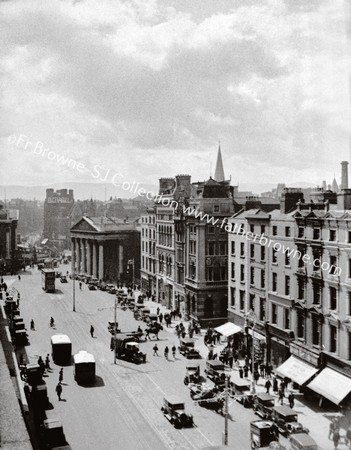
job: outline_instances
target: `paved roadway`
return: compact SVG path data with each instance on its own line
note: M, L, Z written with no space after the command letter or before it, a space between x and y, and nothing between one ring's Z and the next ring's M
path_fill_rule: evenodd
M160 357L152 356L153 341L141 343L141 350L147 353L147 364L136 365L120 360L114 365L113 354L110 350L110 335L107 330L107 322L114 319L114 296L103 291L89 291L84 283L82 292L76 281L76 312L72 312L72 279L66 285L56 279L57 292L52 294L42 291L40 270L34 269L23 274L20 281L13 277L6 277L6 282L19 290L21 294L20 309L29 333L30 345L25 347L29 362L36 362L40 354L44 360L47 353L51 353L50 336L56 333L68 334L73 344L73 354L83 349L93 354L96 359L97 384L88 388L77 385L73 377L73 366L64 366L62 402L58 401L55 391L60 367L52 364L52 372L45 378L48 388L49 399L63 424L66 437L73 450L101 449L108 450L119 448L124 450L153 449L199 449L213 445L221 445L225 419L220 415L200 407L191 401L188 388L182 383L187 360L179 354L176 359L167 361L163 356L164 346L179 345L173 329L165 329L159 336ZM250 411L233 400L229 409L231 417L229 421L229 444L238 450L249 450L249 422L258 418ZM186 410L194 416L195 428L176 430L164 417L160 410L164 394L179 395L185 400ZM131 311L119 310L117 320L122 331L136 330L138 325L144 328L145 324L134 319ZM55 320L55 331L49 327L49 320L52 315ZM35 321L36 331L28 330L31 318ZM91 338L89 331L92 324L95 329L95 338ZM205 364L203 358L200 362L202 374ZM66 271L69 266L63 265L59 270Z

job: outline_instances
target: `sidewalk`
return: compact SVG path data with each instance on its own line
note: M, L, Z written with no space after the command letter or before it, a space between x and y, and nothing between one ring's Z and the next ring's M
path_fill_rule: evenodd
M32 450L32 446L30 440L16 393L16 384L14 362L12 356L12 343L8 339L5 328L6 324L6 318L2 316L1 309L0 311L0 401L0 448L6 450ZM4 301L0 301L0 305L4 305Z
M294 409L299 415L299 421L310 430L310 434L316 442L321 450L334 450L334 442L328 439L329 427L331 420L338 413L323 410L315 405L309 405L304 398L298 391L294 391L295 399ZM206 360L209 351L208 347L204 344L204 337L206 330L202 329L200 335L193 335L196 342L196 347L200 352L203 359ZM148 300L144 302L145 306L149 308L151 313L156 313L157 308L160 308L160 311L163 315L171 311L159 303ZM181 322L184 324L186 331L189 321L176 319L172 321L171 327L166 327L164 323L164 331L171 333L175 333L175 326ZM238 366L231 369L227 365L227 372L230 377L232 382L240 379ZM260 378L256 386L256 393L266 392L265 386L266 378ZM347 430L341 429L341 438L337 449L344 450L349 449L349 445L345 445L343 438ZM214 346L214 353L219 354L222 349L227 345L223 342ZM278 405L278 395L272 392L272 387L270 392L276 399L275 405ZM284 401L284 405L289 406L286 392ZM135 290L136 300L141 293ZM251 382L251 374L249 373L248 381ZM244 365L242 359L238 364Z

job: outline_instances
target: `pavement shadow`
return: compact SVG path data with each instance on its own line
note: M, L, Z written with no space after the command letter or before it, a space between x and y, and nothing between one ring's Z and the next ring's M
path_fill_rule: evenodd
M56 288L54 292L51 293L54 294L62 294L65 293L61 290L57 288Z
M95 376L95 379L91 381L77 381L77 384L82 387L87 388L93 388L100 387L104 387L105 385L103 378L99 376Z

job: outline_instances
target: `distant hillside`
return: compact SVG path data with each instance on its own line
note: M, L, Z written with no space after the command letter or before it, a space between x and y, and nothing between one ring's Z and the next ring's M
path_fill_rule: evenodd
M147 185L143 184L131 186L129 190L125 190L119 187L116 187L111 184L83 183L75 183L69 182L38 186L24 186L18 185L8 186L0 185L0 199L4 201L5 195L7 199L15 198L44 200L46 195L46 188L61 189L74 189L74 199L87 199L92 197L94 199L103 200L116 197L124 199L128 199L137 197L137 190L142 187L147 191L157 194L158 191L156 186Z

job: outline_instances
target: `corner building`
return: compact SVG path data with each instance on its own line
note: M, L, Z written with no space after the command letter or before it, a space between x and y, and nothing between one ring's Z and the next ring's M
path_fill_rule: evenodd
M336 193L322 189L317 189L311 193L311 203L305 203L301 190L285 188L282 194L280 208L272 211L268 214L258 209L239 212L230 220L233 232L229 234L229 264L228 315L231 321L243 328L237 346L252 348L252 338L257 357L277 368L278 374L285 362L293 361L297 367L313 369L321 374L311 386L320 396L339 404L332 396L332 390L336 391L338 383L348 383L347 378L351 377L351 189L344 189ZM334 385L332 379L321 387L323 373L333 373ZM254 242L246 238L248 230L260 237ZM247 319L255 315L255 326ZM294 381L295 374L291 371L288 376Z

